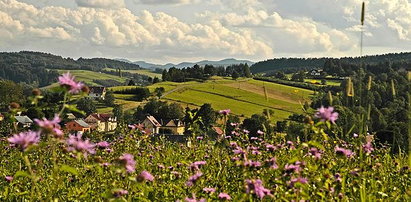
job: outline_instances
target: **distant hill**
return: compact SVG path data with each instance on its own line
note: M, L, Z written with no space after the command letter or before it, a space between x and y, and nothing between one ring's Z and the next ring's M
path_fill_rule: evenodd
M323 68L325 62L332 59L341 61L342 63L358 64L362 61L366 64L373 64L385 62L389 61L392 62L400 62L402 61L407 62L411 61L411 51L406 53L394 53L379 55L366 56L362 58L358 57L329 58L282 58L272 59L255 63L255 64L250 67L252 73L265 73L277 71L296 71L306 69Z
M138 61L132 62L126 59L116 59L124 62L128 62L139 65L140 67L148 69L154 69L158 68L163 69L167 69L173 67L179 68L190 67L194 66L196 64L203 66L207 64L209 65L218 66L224 66L224 67L235 64L242 64L246 63L250 65L254 64L254 62L246 60L239 60L231 58L230 59L226 59L218 61L213 61L205 60L197 62L184 62L177 64L168 63L163 65L148 63L144 61Z
M77 60L70 58L63 58L63 57L47 53L24 51L19 52L0 52L0 79L4 79L11 80L15 82L24 82L30 84L35 84L41 87L46 86L56 81L59 72L53 70L80 70L101 71L105 68L109 68L129 70L138 70L142 69L139 65L133 64L116 60L101 58L90 58L92 59L80 58Z

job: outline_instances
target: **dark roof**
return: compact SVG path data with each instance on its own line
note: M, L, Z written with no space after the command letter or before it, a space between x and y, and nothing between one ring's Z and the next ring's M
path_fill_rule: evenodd
M94 113L89 115L92 116L97 119L103 122L109 122L110 120L108 119L113 118L115 117L111 114L102 114Z
M102 94L104 92L105 88L106 87L99 87L93 86L95 87L89 87L90 91L90 93L98 94Z

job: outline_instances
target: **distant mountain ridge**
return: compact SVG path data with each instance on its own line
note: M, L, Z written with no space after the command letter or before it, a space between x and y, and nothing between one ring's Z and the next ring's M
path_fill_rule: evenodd
M129 60L125 59L116 59L120 61L132 63L138 65L143 68L148 69L154 69L158 68L163 69L167 69L173 67L179 68L190 67L194 66L196 64L202 66L209 64L207 65L219 66L223 66L225 67L231 65L248 63L246 64L250 65L250 66L254 64L254 62L247 60L239 60L232 58L227 58L229 59L218 60L220 61L215 61L205 60L197 62L183 62L178 64L168 63L163 65L150 63L143 61L137 61L133 62Z

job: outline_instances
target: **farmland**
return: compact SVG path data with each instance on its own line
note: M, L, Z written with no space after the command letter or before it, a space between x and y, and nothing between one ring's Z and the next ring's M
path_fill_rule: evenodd
M128 72L138 74L144 75L154 78L154 77L161 78L162 76L161 74L153 72L147 69L143 69L141 70L121 70L124 72ZM116 71L116 69L110 68L105 68L104 70L112 71Z
M92 85L101 86L96 83L93 82L93 80L114 80L122 83L126 82L126 78L124 78L117 76L103 73L85 70L58 70L58 72L62 74L63 73L69 72L76 77L76 79L85 83L88 85Z
M214 79L204 82L187 82L183 83L165 82L160 83L149 86L151 91L159 87L164 87L166 91L162 99L167 101L176 102L186 106L198 107L205 103L210 103L216 109L223 109L230 108L234 114L242 116L250 116L256 113L262 113L264 109L270 109L275 112L271 116L273 120L278 120L286 118L291 114L295 112L301 112L301 104L308 100L313 91L273 83L269 83L250 79L244 79L236 81L229 79L225 79L218 77L214 77ZM267 99L266 101L264 90L264 85L267 92Z

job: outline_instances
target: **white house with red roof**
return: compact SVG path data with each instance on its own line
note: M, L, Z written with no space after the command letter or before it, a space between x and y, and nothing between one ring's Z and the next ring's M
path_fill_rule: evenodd
M117 118L115 117L111 114L104 114L94 113L85 118L85 122L89 125L90 125L92 130L96 130L100 132L105 132L114 131L117 127Z

